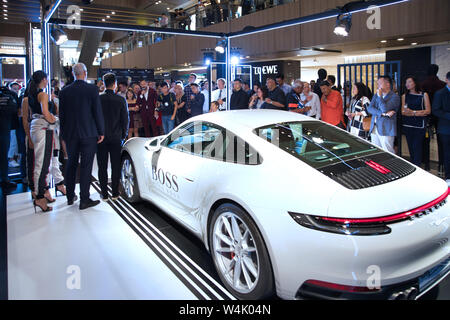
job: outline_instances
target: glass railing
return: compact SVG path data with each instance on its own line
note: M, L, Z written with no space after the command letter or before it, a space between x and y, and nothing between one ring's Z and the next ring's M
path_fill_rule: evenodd
M300 0L242 0L238 1L218 0L200 1L197 5L184 9L176 9L172 12L163 15L154 21L150 26L167 28L191 30L198 30L213 25L239 18L246 15L259 11L275 7L276 6L298 1ZM123 52L133 50L136 48L160 42L174 36L160 33L144 34L136 33L121 41Z

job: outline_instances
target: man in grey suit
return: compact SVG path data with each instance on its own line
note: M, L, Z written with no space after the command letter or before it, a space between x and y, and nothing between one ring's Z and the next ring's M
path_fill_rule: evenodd
M374 96L368 109L368 111L372 116L371 126L370 130L372 142L374 144L388 152L395 153L394 146L394 142L397 132L397 116L400 106L400 97L392 91L392 79L388 76L382 76L377 80L378 88L377 92Z

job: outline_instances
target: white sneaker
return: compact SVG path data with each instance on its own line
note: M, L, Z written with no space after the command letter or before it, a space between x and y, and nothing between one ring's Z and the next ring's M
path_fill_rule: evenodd
M13 159L14 160L10 160L9 163L9 167L15 168L20 167L20 165L17 161Z

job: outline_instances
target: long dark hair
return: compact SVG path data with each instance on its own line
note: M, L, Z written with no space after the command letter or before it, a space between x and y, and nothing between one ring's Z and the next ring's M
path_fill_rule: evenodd
M358 82L354 84L356 87L358 92L353 98L356 100L360 100L361 98L365 96L365 97L369 98L369 94L368 89L363 83L359 82Z
M131 93L132 94L132 98L130 99L134 100L136 99L136 95L135 94L131 88L129 88L128 90L127 88L126 96L126 100L128 100L128 93Z
M263 95L263 99L266 99L268 97L269 93L269 91L267 87L265 86L261 86L259 89L261 90Z
M416 77L412 76L407 76L405 79L405 84L407 80L410 79L414 82L415 86L415 90L418 94L421 90L421 89L418 81ZM410 90L406 89L406 87L405 85L406 93L410 93Z
M39 71L35 71L28 82L26 91L29 98L36 98L37 95L39 90L39 85L41 81L48 78L47 74L44 71L40 70Z

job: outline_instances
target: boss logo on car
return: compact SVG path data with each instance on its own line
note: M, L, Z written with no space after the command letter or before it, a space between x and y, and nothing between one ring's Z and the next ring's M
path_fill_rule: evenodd
M176 192L178 192L179 188L177 180L177 176L172 174L169 172L164 172L163 169L152 166L152 178L154 181L158 181L159 183Z

